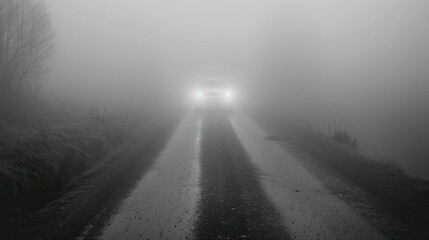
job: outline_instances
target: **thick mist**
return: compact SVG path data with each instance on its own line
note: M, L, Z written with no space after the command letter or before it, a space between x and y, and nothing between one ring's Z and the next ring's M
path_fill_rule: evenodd
M138 107L155 107L185 98L190 87L202 78L226 78L241 94L243 102L262 102L277 111L298 111L322 130L326 130L321 118L326 106L342 113L349 113L346 123L347 131L357 138L362 151L374 157L390 158L412 175L429 177L428 152L425 148L425 140L428 136L429 104L429 2L421 0L362 0L254 1L237 0L165 1L117 0L47 0L56 33L56 51L47 88L49 93L83 104L98 101L110 107L126 105L131 102Z
M83 1L48 1L57 35L57 40L55 62L52 70L51 85L58 89L64 89L69 92L72 98L76 98L76 91L70 91L71 87L84 94L92 96L95 92L97 96L108 94L107 99L111 100L113 95L130 94L125 88L131 89L136 98L142 102L158 102L159 97L165 101L170 100L164 98L182 98L186 91L202 77L219 77L242 81L248 78L249 60L255 58L255 54L266 16L266 4L262 2L232 1L145 1L129 0L123 1L107 0Z
M324 105L344 115L349 114L346 123L347 130L358 139L361 150L377 158L389 158L410 174L427 177L429 166L427 162L428 155L424 138L428 133L428 122L429 58L429 31L428 20L429 4L424 1L280 1L272 19L271 32L267 36L268 41L266 54L268 61L266 74L275 86L271 92L278 91L285 93L279 95L283 100L274 102L283 104L288 103L298 108L323 129L325 124L320 120L321 112L326 111Z

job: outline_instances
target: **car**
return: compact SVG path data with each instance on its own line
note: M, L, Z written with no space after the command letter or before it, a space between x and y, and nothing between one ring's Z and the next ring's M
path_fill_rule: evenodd
M198 109L214 107L229 108L231 107L233 99L233 95L232 90L229 84L225 80L219 79L206 79L201 81L196 85L194 95L196 105Z

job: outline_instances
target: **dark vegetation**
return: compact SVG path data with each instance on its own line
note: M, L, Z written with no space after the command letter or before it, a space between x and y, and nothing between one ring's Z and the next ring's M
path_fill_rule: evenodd
M69 181L70 176L84 166L78 166L76 158L82 158L85 153L83 142L79 143L70 138L70 129L56 127L55 132L51 127L51 123L60 119L56 118L44 120L29 113L28 110L35 108L39 97L48 62L53 51L53 42L54 34L48 12L44 2L37 0L0 0L0 178L1 182L0 195L0 201L2 213L0 220L5 220L16 212L39 208L48 199L52 197L54 191L59 189ZM57 175L64 171L65 165L73 165L73 169L61 178Z
M314 137L312 138L304 138L299 141L294 142L293 147L296 151L304 153L309 156L311 162L336 173L336 175L362 190L366 195L370 202L374 204L385 213L406 226L402 228L396 227L381 227L380 231L393 239L402 239L406 238L415 239L425 239L429 234L426 224L429 214L429 203L428 199L429 195L429 182L406 176L403 171L395 165L388 162L380 162L363 156L356 151L335 142L322 137Z
M344 145L351 147L352 149L356 149L358 148L357 143L357 139L352 137L348 132L344 131L338 131L340 132L336 132L332 137L335 141Z
M325 125L328 136L334 140L335 142L345 146L352 150L357 154L359 154L359 149L358 145L357 138L353 137L344 129L344 125L346 121L348 114L341 114L337 111L333 112L324 104L326 110L327 116L323 115L323 121ZM389 158L381 158L372 160L381 164L386 165L386 167L395 171L402 174L405 174L404 170L399 166L397 164L393 159ZM416 154L409 154L410 157L414 157Z
M120 204L121 200L125 197L156 158L157 155L165 145L177 123L177 119L170 116L158 117L127 123L126 139L130 139L119 144L96 164L83 173L76 176L75 180L71 182L60 197L50 202L39 211L16 217L7 225L8 229L2 235L0 231L0 239L32 239L57 240L78 239L83 234L82 239L96 239L111 216Z
M0 212L0 225L4 227L15 218L41 209L48 203L64 194L70 185L84 173L100 163L115 145L121 143L130 128L130 123L101 111L95 106L91 106L89 113L86 109L67 111L67 106L52 106L43 94L42 90L44 82L54 48L54 34L49 13L45 4L42 0L0 0Z
M43 82L53 50L54 31L51 25L51 20L46 6L42 0L0 0L0 102L2 108L13 106L15 107L25 101L27 104L40 96Z
M421 239L426 239L429 234L426 225L427 220L429 217L429 203L428 199L429 195L429 182L424 180L414 178L407 176L403 170L391 159L386 158L377 160L366 157L358 152L357 140L345 131L343 127L348 114L341 115L337 112L333 113L327 106L328 119L324 121L327 128L329 137L334 140L335 143L321 137L306 140L298 142L299 148L308 154L313 158L325 164L344 178L366 191L375 203L379 205L380 209L385 209L387 213L403 223L406 227L393 229L387 228L381 229L389 238L400 239L404 238ZM413 157L416 154L410 154L409 157Z
M325 125L328 136L332 138L337 142L344 145L356 150L358 147L357 143L357 139L352 137L348 132L344 130L344 125L347 119L348 113L344 114L340 114L338 110L334 111L330 110L328 106L324 105L326 112L322 116L322 120Z
M309 167L315 175L322 179L328 188L342 198L353 201L351 205L356 205L357 211L361 211L364 205L372 204L364 215L369 221L374 222L379 231L385 234L388 239L427 239L429 232L427 226L427 219L429 219L429 182L407 176L393 161L384 159L379 161L363 156L354 146L355 140L347 134L341 134L343 131L332 131L327 135L314 130L302 121L295 122L288 119L277 117L273 119L254 115L256 119L270 130L278 134L282 138L287 138L291 140L281 142ZM337 186L336 182L346 182L355 189L350 192L345 191ZM385 224L390 221L394 221L393 225ZM332 180L332 177L341 179L340 181ZM336 123L337 127L342 125Z
M73 118L66 120L64 116L50 116L49 122L37 116L31 118L32 123L24 126L12 126L3 122L0 131L0 179L1 183L0 194L0 205L3 221L21 213L26 213L40 209L49 201L58 197L74 179L101 161L110 148L121 141L127 124L116 118L106 118L97 120Z

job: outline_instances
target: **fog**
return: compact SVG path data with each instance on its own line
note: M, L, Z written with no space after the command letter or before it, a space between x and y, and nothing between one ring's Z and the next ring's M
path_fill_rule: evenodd
M429 177L428 153L423 142L428 137L429 103L429 2L414 0L306 0L263 1L253 0L150 0L47 0L56 33L56 50L47 87L50 93L79 102L106 101L110 104L131 101L138 106L157 106L161 102L169 103L184 96L190 87L200 79L213 77L227 79L243 96L242 102L262 102L271 106L277 111L291 111L296 108L322 130L321 114L324 110L322 103L337 111L350 113L346 123L347 130L358 139L361 150L371 156L391 158L411 175Z
M245 79L250 59L254 57L266 16L266 5L261 2L232 1L146 1L128 0L124 1L104 0L92 1L81 0L77 1L48 1L57 35L57 50L51 79L56 88L64 88L74 96L76 91L70 91L70 84L77 88L92 92L96 91L104 95L107 87L112 92L118 92L118 84L135 90L135 95L144 96L149 102L156 96L147 96L154 94L164 96L165 92L175 95L178 89L184 90L197 81L201 77L215 77ZM101 83L103 87L102 91L97 91Z

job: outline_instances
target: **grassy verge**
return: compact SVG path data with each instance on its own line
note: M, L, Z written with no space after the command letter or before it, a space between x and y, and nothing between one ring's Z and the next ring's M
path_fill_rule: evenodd
M393 239L400 239L405 236L411 236L415 239L424 239L429 236L429 232L426 225L426 221L429 217L429 203L428 199L429 193L429 183L426 181L409 177L405 175L403 171L393 164L385 162L379 162L365 157L361 155L356 151L334 141L321 137L322 138L305 139L295 142L293 148L298 151L301 151L309 155L313 161L332 170L339 176L365 192L371 202L375 203L377 208L403 223L407 232L393 232L398 229L393 228L390 233L389 237Z
M21 121L4 121L1 126L0 133L0 208L2 213L0 221L7 221L17 215L35 211L41 208L50 201L56 198L80 175L101 161L111 147L122 140L126 125L123 121L113 118L105 118L91 119L66 115L44 115L42 116L34 116Z
M144 121L138 121L129 127L130 131L123 142L114 148L104 159L101 163L96 165L76 179L59 198L49 202L45 207L36 212L17 217L9 225L4 234L0 233L0 239L44 239L49 240L66 239L96 239L109 219L120 205L122 199L126 197L141 177L150 167L167 142L179 120L177 114L152 113L150 117L145 114Z
M376 228L389 239L427 239L429 232L426 224L429 218L429 182L407 176L400 168L391 161L385 160L379 161L366 157L359 153L356 140L348 134L343 132L329 136L319 133L302 124L279 118L270 118L265 115L254 114L253 117L272 134L282 141L279 143L300 160L313 174L319 178L330 191L346 201L371 222L375 224Z

